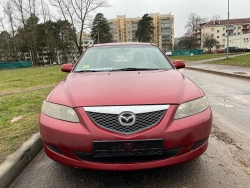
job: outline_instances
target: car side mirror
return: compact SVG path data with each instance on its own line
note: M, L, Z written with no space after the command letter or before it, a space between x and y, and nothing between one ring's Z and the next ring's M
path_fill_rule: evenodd
M61 68L61 71L64 72L70 72L71 71L73 67L72 63L67 63L69 64L63 64Z
M185 65L184 61L180 60L174 60L173 63L174 66L178 69L184 68L185 66Z

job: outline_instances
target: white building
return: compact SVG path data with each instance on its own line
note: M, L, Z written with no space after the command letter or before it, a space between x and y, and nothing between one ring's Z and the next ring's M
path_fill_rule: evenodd
M202 49L203 47L203 37L206 33L214 37L218 42L218 43L214 49L222 49L227 47L227 32L229 32L229 46L235 46L241 48L250 48L250 36L249 32L250 28L250 19L248 18L243 18L241 19L230 19L229 22L229 28L228 25L228 20L221 20L211 21L206 23L200 24L200 27L195 29L195 33L194 34L196 38L198 46L199 44Z

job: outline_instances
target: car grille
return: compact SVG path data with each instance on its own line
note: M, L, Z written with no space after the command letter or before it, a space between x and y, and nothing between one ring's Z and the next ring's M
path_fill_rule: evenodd
M77 151L73 151L76 156L82 160L92 162L96 162L115 163L127 163L146 162L159 160L162 160L170 158L176 155L181 149L181 147L177 147L179 148L167 149L169 150L164 150L162 155L143 156L134 156L116 157L94 157L93 153L89 153Z
M87 113L92 120L96 125L109 130L120 133L125 134L129 134L137 132L153 126L157 124L162 118L167 110L158 110L160 111L156 111L143 113L134 114L136 115L136 120L134 125L132 126L123 126L119 124L118 118L118 114L96 113L98 112L87 112Z

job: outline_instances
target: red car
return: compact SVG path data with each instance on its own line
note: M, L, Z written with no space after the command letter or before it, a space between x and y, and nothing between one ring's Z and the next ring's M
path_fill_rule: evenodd
M70 64L62 65L61 71L69 72L68 76L55 87L46 98L43 103L39 121L41 137L43 141L45 153L52 159L60 163L74 167L104 170L133 170L154 168L177 164L191 160L201 155L207 148L212 125L212 112L204 92L193 82L176 69L185 68L184 61L177 60L172 63L156 45L148 43L111 43L107 44L97 44L90 47L83 53L74 67Z
M221 49L217 50L217 53L225 53L225 50L224 49Z

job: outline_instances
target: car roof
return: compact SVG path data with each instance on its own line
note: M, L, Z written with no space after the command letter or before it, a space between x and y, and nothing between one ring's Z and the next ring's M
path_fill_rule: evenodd
M115 42L113 43L108 43L96 44L92 45L96 47L103 46L117 46L132 45L147 45L145 46L149 45L148 46L152 45L154 46L156 45L152 43L138 42Z

